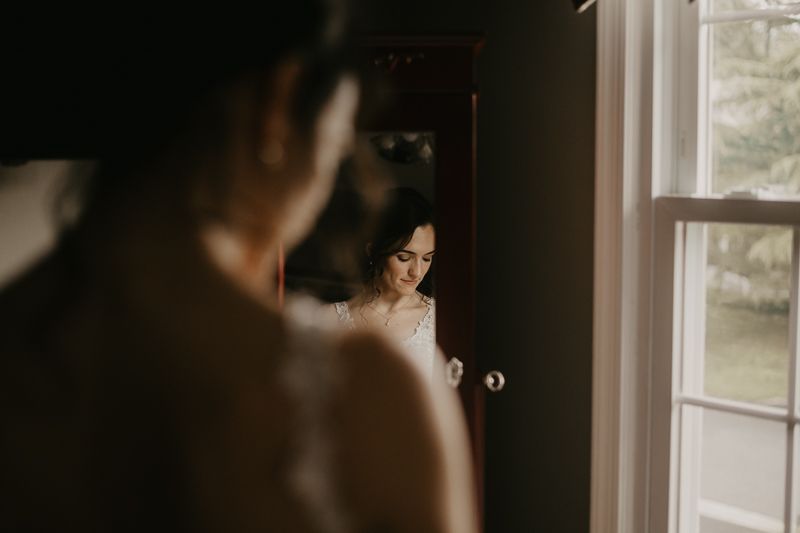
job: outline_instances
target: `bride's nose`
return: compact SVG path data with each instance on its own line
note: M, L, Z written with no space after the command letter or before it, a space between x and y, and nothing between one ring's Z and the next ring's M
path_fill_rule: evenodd
M413 260L408 263L410 263L408 271L409 275L415 278L416 278L420 268L419 262L418 258Z

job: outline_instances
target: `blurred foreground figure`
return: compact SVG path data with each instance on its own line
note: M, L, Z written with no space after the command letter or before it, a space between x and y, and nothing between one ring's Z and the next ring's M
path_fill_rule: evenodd
M209 10L172 19L163 13L126 33L113 27L100 47L132 68L144 42L154 48L139 72L107 75L118 81L143 79L118 106L126 108L126 123L111 131L97 172L85 187L81 216L64 230L57 249L0 293L0 531L140 531L163 530L312 532L470 532L475 530L473 483L465 429L455 395L444 387L428 387L419 371L380 338L353 331L331 337L309 324L314 308L278 311L275 281L279 245L291 248L309 231L329 196L340 160L350 152L360 87L345 45L347 21L341 6L319 0L296 0L236 13Z

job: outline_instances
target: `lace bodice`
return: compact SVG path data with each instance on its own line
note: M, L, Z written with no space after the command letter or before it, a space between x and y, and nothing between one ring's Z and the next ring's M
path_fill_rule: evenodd
M434 357L436 347L435 336L435 299L431 298L427 301L428 311L416 328L414 334L400 343L402 349L424 372L427 377L432 378ZM349 312L347 302L339 302L334 304L341 326L351 329L355 329L355 323Z
M318 303L309 299L301 299L288 302L285 311L289 336L287 363L282 372L283 383L286 391L299 408L298 417L293 423L292 454L287 466L287 481L290 490L303 505L311 522L319 533L345 533L352 530L351 518L342 500L342 493L339 481L341 473L336 470L334 457L335 445L331 429L327 423L340 380L338 369L333 363L332 350L328 337L317 327L313 320Z

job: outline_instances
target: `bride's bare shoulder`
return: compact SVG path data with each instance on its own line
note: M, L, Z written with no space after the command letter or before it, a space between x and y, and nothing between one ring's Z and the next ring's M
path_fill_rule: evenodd
M441 390L434 385L403 355L377 336L353 333L340 339L337 350L343 372L340 418L337 422L340 433L343 467L349 474L348 492L354 496L353 504L367 524L377 526L390 522L398 532L473 531L471 479L465 427L451 428L448 419L458 420L462 417L453 390ZM453 510L452 495L458 496L465 507ZM466 481L453 484L454 477L462 476ZM455 461L451 458L447 450L453 450Z
M331 303L327 303L320 306L316 314L316 321L318 324L327 328L331 328L335 326L339 323L339 316L336 307L337 304Z
M347 313L352 316L354 311L357 310L357 297L344 302L332 303L326 303L320 306L316 314L317 324L325 328L330 328L339 325L343 322L342 312L342 303L346 304Z
M420 524L437 522L436 511L427 503L437 501L436 480L431 478L433 472L439 471L438 445L421 376L403 357L377 336L354 333L341 339L337 350L343 375L339 427L343 467L349 474L347 492L353 495L353 504L363 521L376 524L382 519L396 526L409 519L397 511L398 505L407 509L428 509L413 519ZM414 531L410 527L397 527L396 531Z
M337 351L341 361L341 365L350 379L369 378L361 389L363 393L373 393L383 396L387 394L385 385L404 389L404 394L425 394L426 388L425 378L415 367L408 362L408 358L401 354L381 336L361 333L354 333L340 338L337 347ZM389 383L381 383L381 378L385 378Z

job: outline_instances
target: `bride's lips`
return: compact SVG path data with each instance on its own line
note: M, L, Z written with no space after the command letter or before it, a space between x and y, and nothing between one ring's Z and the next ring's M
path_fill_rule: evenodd
M407 284L411 285L415 285L415 284L419 283L419 280L400 280Z

